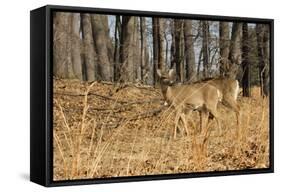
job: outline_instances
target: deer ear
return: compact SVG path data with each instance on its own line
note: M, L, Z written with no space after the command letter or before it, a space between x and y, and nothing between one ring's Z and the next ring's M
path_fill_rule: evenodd
M168 73L169 78L172 79L174 78L175 74L175 70L174 69L170 69Z
M160 69L157 69L157 74L160 78L162 75L162 73Z

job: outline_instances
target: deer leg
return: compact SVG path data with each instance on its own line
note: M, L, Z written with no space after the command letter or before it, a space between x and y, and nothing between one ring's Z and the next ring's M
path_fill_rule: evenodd
M217 125L220 138L222 135L222 130L220 120L216 112L213 111L212 114L213 115Z
M187 118L188 119L191 112L191 110L189 110L186 114L183 113L182 112L181 117L185 130L187 136L189 132L188 130Z
M237 125L236 133L236 137L239 141L241 137L241 132L242 132L240 124L240 112L238 111L236 111Z
M199 134L199 139L200 137L199 142L200 140L199 146L201 147L199 147L201 154L203 154L205 157L206 151L207 141L209 137L210 133L209 127L211 127L208 124L209 112L207 110L203 110L201 113L202 123L201 132Z
M238 127L240 124L240 111L236 111L235 114L236 112L237 125Z
M239 128L240 122L240 108L236 102L234 103L235 102L231 103L231 106L235 112L236 116L236 119L237 125Z
M235 99L233 99L233 96L225 96L225 99L224 100L227 105L232 109L234 110L236 117L237 128L236 132L236 136L237 138L241 137L239 136L241 131L240 128L240 108Z
M241 135L241 131L240 120L240 108L236 101L234 101L230 100L228 103L233 110L234 110L236 117L237 128L236 131L236 138L239 139L240 139Z
M176 139L177 129L180 118L180 111L177 111L176 114L175 121L174 134L174 139Z
M203 130L205 129L206 124L208 120L208 112L204 109L203 108L201 112L200 110L200 127L198 133L200 134L202 131Z
M208 139L210 136L211 131L210 130L210 125L208 124L207 123L205 131L202 136L203 136L202 147L202 152L204 156L207 156L207 143Z
M186 128L185 114L183 113L181 113L180 116L181 123L182 127L180 127L180 132L182 136L184 136L184 132Z
M201 111L199 115L200 117L200 123L199 132L201 132L203 124L202 112Z

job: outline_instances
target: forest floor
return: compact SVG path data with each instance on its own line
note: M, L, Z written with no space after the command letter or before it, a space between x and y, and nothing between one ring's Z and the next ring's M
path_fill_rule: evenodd
M239 96L238 100L242 112L241 117L241 133L242 137L238 140L234 139L237 128L235 113L221 104L218 108L222 126L222 136L218 135L215 121L210 121L211 134L208 139L206 154L199 161L197 152L193 146L194 138L191 131L187 136L183 130L177 134L177 139L173 134L175 113L173 109L164 106L160 89L147 86L135 85L129 85L117 90L113 84L97 82L91 85L89 83L72 80L54 80L53 121L53 161L54 169L53 180L63 180L97 178L104 178L126 176L149 175L200 172L264 168L269 167L269 100L259 96L259 88L253 88L253 98L244 98ZM199 126L199 112L193 112L188 122L189 130Z

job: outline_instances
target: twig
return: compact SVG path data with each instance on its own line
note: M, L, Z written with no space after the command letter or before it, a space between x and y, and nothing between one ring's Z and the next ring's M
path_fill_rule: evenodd
M72 96L80 96L85 97L85 94L81 93L69 92L54 92L53 94L63 95ZM96 96L101 98L110 100L114 101L117 99L113 98L107 96L101 95L94 93L88 93L88 96L92 96L90 95ZM121 100L117 101L117 102L122 103L128 103L125 101L119 101Z
M76 153L77 153L75 158L72 164L72 178L73 178L78 175L79 175L80 167L80 159L81 153L80 149L85 128L85 118L87 113L88 107L89 109L88 100L88 94L90 91L90 90L96 82L93 82L87 89L84 95L84 100L83 105L84 103L83 111L81 119L81 126L80 128L78 137Z
M134 115L130 117L113 117L115 118L119 118L119 121L115 123L106 124L106 126L114 129L115 128L119 127L119 125L121 125L123 121L129 121L127 122L139 119L148 118L152 116L154 116L161 112L166 106L162 106L159 108L151 110L141 113ZM97 126L98 127L104 124L105 123L101 124L98 123Z
M132 116L128 118L130 120L128 121L139 119L148 117L157 115L159 113L165 108L167 107L165 106L161 106L160 108L151 110L137 114Z
M116 106L112 108L100 107L89 107L88 111L110 111L114 110L114 112L119 112L124 111L120 109L122 109L126 110L126 107L128 107L135 104L140 104L155 103L159 102L159 103L163 101L163 99L156 98L152 98L152 99L136 101L125 102L121 105ZM74 111L82 111L82 109L76 108L70 108L68 109L64 109L64 111L69 111L67 112ZM79 107L78 105L77 107Z
M155 91L155 88L154 88L150 86L139 84L126 83L124 84L120 84L117 88L116 86L115 92L117 92L121 90L122 89L124 89L128 87L134 87L140 89L151 90Z
M158 98L152 98L154 99L145 100L135 101L131 101L115 107L111 108L89 108L92 110L104 111L107 110L117 110L117 112L118 112L122 111L119 109L125 109L123 108L128 107L132 105L139 104L144 104L151 103L160 102L163 100Z

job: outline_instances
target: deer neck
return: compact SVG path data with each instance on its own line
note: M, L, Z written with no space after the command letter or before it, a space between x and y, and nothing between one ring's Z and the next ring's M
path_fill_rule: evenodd
M164 98L165 102L167 101L167 91L169 86L161 83L161 91Z
M173 96L172 91L173 93L173 88L174 84L168 84L170 85L165 84L161 84L161 91L163 95L165 102L166 103L171 103L173 99L172 98Z

